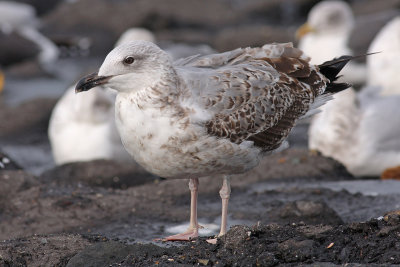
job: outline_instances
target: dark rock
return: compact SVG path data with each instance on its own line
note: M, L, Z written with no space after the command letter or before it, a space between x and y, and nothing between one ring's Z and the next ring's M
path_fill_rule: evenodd
M13 159L12 159L8 156L0 151L0 172L6 170L21 170L21 167L16 163L15 163Z
M341 224L344 222L342 220L333 209L328 206L323 202L305 201L295 201L287 204L281 209L280 214L281 217L291 223L296 223L303 222L309 224L330 224L334 225Z
M64 234L60 234L58 235L35 236L4 241L0 242L0 266L65 266L69 259L70 258L79 251L83 249L91 243L80 235Z
M30 61L26 61L14 64L6 69L6 74L14 77L35 78L46 76L50 75L42 66L37 60L28 60Z
M395 232L399 230L400 228L400 224L393 226L387 226L381 229L377 234L377 236L381 237L389 235L391 232Z
M173 248L168 248L157 246L153 244L134 244L130 246L131 250L128 257L126 257L120 265L111 265L116 267L118 266L125 267L136 266L146 263L143 265L156 265L158 260L158 262L161 262L157 259L162 259L161 261L165 261L165 262L170 264L175 262L175 260L171 261L167 255L173 255L176 248L172 247ZM178 258L176 255L171 258Z
M27 143L31 144L34 143L37 137L43 138L47 138L48 121L52 110L57 100L58 99L35 99L22 103L15 107L8 106L4 104L0 104L0 137L2 138L2 142L9 141L9 140L21 143Z
M95 161L70 163L59 166L45 172L40 176L40 180L48 183L53 182L64 185L80 183L92 186L98 186L116 188L125 188L151 182L157 179L157 177L145 171L144 169L134 162L130 164L120 164L116 162L108 160L93 160Z
M23 190L25 190L35 185L38 185L38 182L35 177L29 174L28 174L21 170L2 170L0 173L0 185L1 183L0 192L0 196L5 197L8 195L14 195Z
M63 0L17 0L15 1L32 5L35 9L38 16L41 16L52 11L56 6L63 2Z
M170 0L155 0L121 1L111 2L103 0L82 0L74 3L65 3L61 5L44 19L44 30L48 36L57 35L60 39L60 32L64 33L63 38L67 39L73 36L84 36L89 38L92 44L91 51L93 55L103 55L110 50L117 39L127 28L140 26L149 28L151 30L157 32L167 29L197 27L195 28L210 27L214 28L225 24L232 23L237 20L238 14L231 11L228 5L218 1L209 0L200 2L193 0L188 1ZM89 10L92 12L83 12Z
M304 226L299 226L300 230L306 237L314 239L319 239L323 237L326 232L332 230L333 228L333 226L327 225L308 225Z
M77 254L68 261L67 267L98 267L105 266L103 267L114 266L137 266L136 264L147 262L145 265L154 264L153 258L159 258L168 253L173 253L173 249L160 247L152 244L139 244L127 245L113 241L104 242L98 243L89 247Z
M113 263L117 263L120 262L128 256L130 251L131 251L131 247L118 242L112 241L108 241L95 244L85 249L74 256L68 261L67 267L95 267L108 266Z
M245 243L245 241L250 239L251 233L252 233L250 228L245 226L239 225L231 227L226 236L222 237L224 245L225 248L233 250L244 243Z
M298 241L294 239L288 239L277 246L278 251L281 258L286 262L296 262L300 261L303 262L308 260L312 258L317 252L316 248L317 244L312 240L306 240Z
M389 212L384 215L384 220L390 224L391 225L399 225L400 223L400 210L397 210Z
M258 256L256 260L256 266L274 266L280 263L279 262L279 261L274 254L274 253L266 251L265 251L258 255Z
M0 173L0 215L2 210L9 209L13 204L11 203L14 196L18 194L18 193L31 187L38 184L37 180L32 175L28 174L21 170L1 170Z
M33 42L26 39L20 36L16 33L5 34L0 31L0 66L6 67L18 63L35 59L38 54L40 50Z

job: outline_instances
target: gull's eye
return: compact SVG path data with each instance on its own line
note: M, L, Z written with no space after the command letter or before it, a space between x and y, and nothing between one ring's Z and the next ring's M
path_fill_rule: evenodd
M132 56L130 56L126 57L123 61L123 63L127 65L131 65L135 60Z

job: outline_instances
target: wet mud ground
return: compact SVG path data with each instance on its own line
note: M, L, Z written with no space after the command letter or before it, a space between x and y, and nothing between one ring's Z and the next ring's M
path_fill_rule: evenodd
M229 210L229 232L214 245L207 243L206 239L219 232L220 206L219 192L221 177L207 177L200 180L198 216L204 228L201 232L202 237L191 242L162 242L155 239L184 230L189 217L190 196L186 180L165 180L147 173L137 165L125 166L109 161L102 160L84 163L75 163L52 168L40 175L32 175L25 171L7 155L2 154L3 168L0 173L0 266L239 266L344 266L392 266L400 263L400 215L398 211L400 200L400 183L393 180L381 180L377 178L355 179L338 163L306 149L304 135L308 126L301 124L290 138L292 148L264 158L260 166L244 175L237 175L232 178L232 192ZM40 133L41 127L32 128L27 134ZM44 122L38 119L37 126ZM38 137L38 142L46 142Z
M290 149L265 157L259 166L248 173L232 177L232 192L229 207L229 232L214 245L205 241L219 232L221 205L218 191L222 181L219 176L200 178L198 215L200 223L205 228L200 230L201 238L192 242L162 242L153 240L185 230L189 219L190 195L186 180L166 180L149 174L136 164L124 165L104 160L69 164L55 167L52 158L47 136L48 119L56 98L34 98L0 106L0 241L0 266L229 266L391 266L400 265L400 212L400 182L393 180L381 180L377 178L353 178L338 162L307 150L307 123L299 124L289 137Z

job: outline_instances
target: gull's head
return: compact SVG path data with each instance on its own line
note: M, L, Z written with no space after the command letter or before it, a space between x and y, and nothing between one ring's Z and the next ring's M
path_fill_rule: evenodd
M78 83L75 89L76 92L86 91L96 86L103 85L119 92L132 92L152 86L158 82L163 76L171 71L172 62L170 56L153 43L146 41L133 41L118 46L111 51L106 57L98 72L94 73L82 78Z
M354 16L351 8L346 2L342 1L330 0L326 0L328 1L323 1L315 5L309 12L307 22L298 29L296 33L296 38L300 39L308 33L312 33L320 35L329 34L339 35L341 34L345 35L349 34L354 27Z

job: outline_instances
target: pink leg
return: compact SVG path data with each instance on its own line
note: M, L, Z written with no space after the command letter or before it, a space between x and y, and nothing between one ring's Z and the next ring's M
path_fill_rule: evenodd
M223 184L219 192L222 202L222 206L221 225L220 232L218 236L219 237L220 237L226 234L227 230L228 204L230 196L231 191L230 182L230 178L228 175L224 175L223 180ZM217 240L216 238L213 238L206 241L211 244L216 244Z
M221 227L219 235L219 237L225 235L227 231L227 222L228 204L230 196L231 191L230 182L230 177L226 175L224 175L223 179L223 183L222 187L219 192L222 202L222 208Z
M165 241L188 241L194 238L198 237L198 231L199 227L197 219L197 203L198 187L199 183L198 178L192 178L189 182L189 188L191 192L191 206L190 219L190 223L189 227L186 232L179 234L169 236L163 239Z

